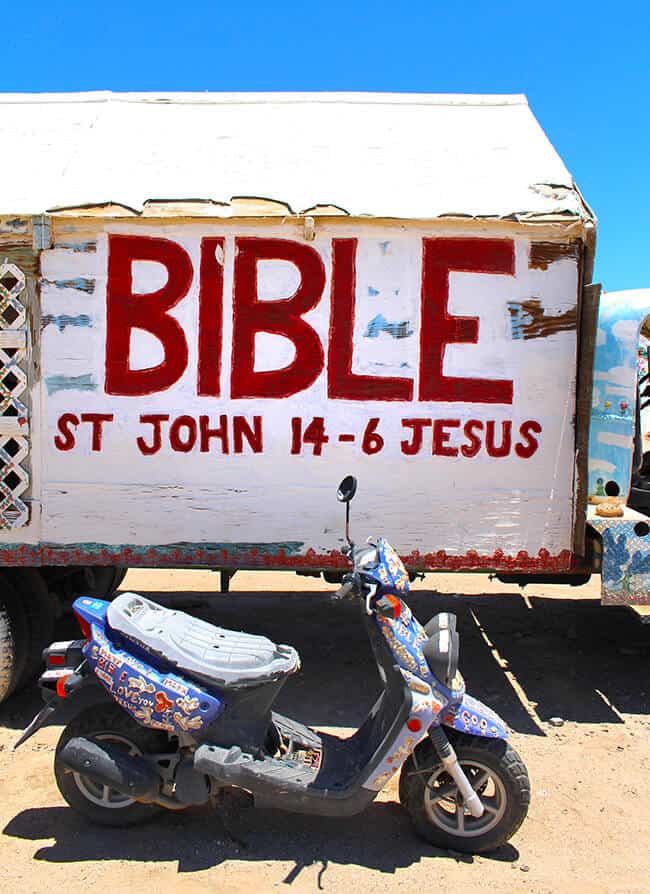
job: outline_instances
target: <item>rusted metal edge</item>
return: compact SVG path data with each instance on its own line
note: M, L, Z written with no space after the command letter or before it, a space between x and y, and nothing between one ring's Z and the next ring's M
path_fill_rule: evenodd
M149 567L204 566L221 568L283 570L345 568L349 567L349 560L337 549L321 555L310 549L303 553L299 552L305 545L299 542L281 543L244 543L190 544L186 543L145 546L86 543L65 545L52 543L26 544L0 544L0 565L119 565ZM535 557L522 550L513 556L498 550L490 555L481 555L472 549L463 555L450 555L445 550L429 553L412 552L401 557L408 567L417 570L480 571L565 572L571 569L574 557L570 550L564 550L555 555L542 548Z
M586 548L587 503L588 489L588 452L592 403L593 371L601 285L590 283L581 287L579 303L580 321L577 351L575 437L575 475L573 521L573 550L576 556L584 557ZM582 277L587 276L586 262L582 262ZM589 251L586 245L585 254Z
M593 225L593 220L587 213L559 212L534 213L521 211L513 211L507 214L473 214L451 211L441 213L431 217L407 218L373 214L353 213L336 202L319 202L304 209L294 210L287 201L270 197L252 196L232 196L228 201L210 198L154 198L146 200L140 209L115 200L100 201L50 207L45 213L52 216L109 217L205 217L209 218L270 217L300 218L306 215L328 217L344 216L352 219L386 221L406 221L421 222L445 220L518 223L523 225L554 224L561 226L576 224L583 228Z

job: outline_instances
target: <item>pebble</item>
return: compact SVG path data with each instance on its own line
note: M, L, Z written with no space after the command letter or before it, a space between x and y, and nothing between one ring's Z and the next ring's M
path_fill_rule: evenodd
M529 872L530 868L527 864L522 864L524 865L520 866L520 871L525 872Z
M560 717L556 716L555 717L551 717L549 720L549 724L554 727L560 727L564 725L564 719Z

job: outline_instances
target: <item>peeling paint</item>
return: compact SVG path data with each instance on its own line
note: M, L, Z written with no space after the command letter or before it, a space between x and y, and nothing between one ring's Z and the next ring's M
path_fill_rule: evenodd
M56 325L60 332L63 332L67 326L80 327L92 327L92 320L88 315L84 314L73 316L65 314L55 315L47 314L42 317L41 328L43 329L52 324Z
M577 323L577 307L573 307L557 315L547 315L539 298L532 298L517 302L508 302L507 305L510 318L512 338L516 340L521 339L525 340L546 337L562 331L572 331L576 329Z
M0 233L4 234L8 233L13 234L25 234L28 232L29 224L28 220L21 218L13 218L9 219L6 219L0 222Z
M368 324L364 337L371 338L377 338L381 332L386 332L394 338L399 339L408 337L413 334L413 330L409 321L391 322L387 321L382 314L377 314Z
M368 295L371 297L375 297L379 295L381 291L371 286L368 286Z
M570 259L574 260L580 257L581 246L579 242L560 243L548 242L531 242L530 246L529 263L529 269L537 269L546 270L550 264L563 259Z
M89 253L96 252L97 246L95 241L86 241L84 242L66 242L56 243L54 246L55 249L65 250L69 250L76 253L86 252Z
M52 285L59 289L72 289L85 292L89 294L93 293L95 289L95 280L85 277L79 277L71 279L53 280L43 280L43 284L48 285Z
M48 392L51 395L64 390L93 391L97 389L97 385L93 382L91 374L83 374L78 376L72 376L58 375L47 377L45 381Z

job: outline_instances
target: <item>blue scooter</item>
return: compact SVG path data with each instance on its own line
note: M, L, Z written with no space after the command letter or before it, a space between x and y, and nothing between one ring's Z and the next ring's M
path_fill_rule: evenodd
M55 752L54 769L58 788L68 804L88 819L101 824L123 826L147 820L162 808L177 809L209 803L218 805L231 796L262 806L326 816L349 816L363 811L400 769L399 796L420 836L440 847L478 853L496 848L512 837L526 817L530 795L527 769L508 743L505 723L486 706L467 695L458 667L459 643L455 615L440 612L423 628L403 600L409 590L409 576L397 554L384 538L356 548L349 537L349 509L358 483L349 475L340 484L337 498L346 504L346 551L352 566L334 600L357 599L383 683L383 691L357 733L346 739L322 733L273 711L273 705L288 676L300 670L300 655L289 645L277 645L264 637L222 629L178 611L168 610L135 593L122 593L110 603L90 598L77 598L74 607L84 639L51 645L44 653L46 669L39 681L46 704L22 735L18 746L45 725L66 725Z

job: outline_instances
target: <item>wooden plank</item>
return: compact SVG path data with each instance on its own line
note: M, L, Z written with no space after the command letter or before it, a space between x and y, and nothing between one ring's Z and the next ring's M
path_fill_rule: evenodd
M0 417L0 437L5 437L16 436L25 437L29 436L30 430L29 422L26 421L21 424L16 417Z
M592 403L593 369L598 313L601 288L600 284L590 284L583 287L581 300L579 337L577 352L576 419L576 474L574 500L574 517L573 550L576 555L585 556L587 511L589 434Z
M26 348L26 330L0 330L0 349L9 348Z

